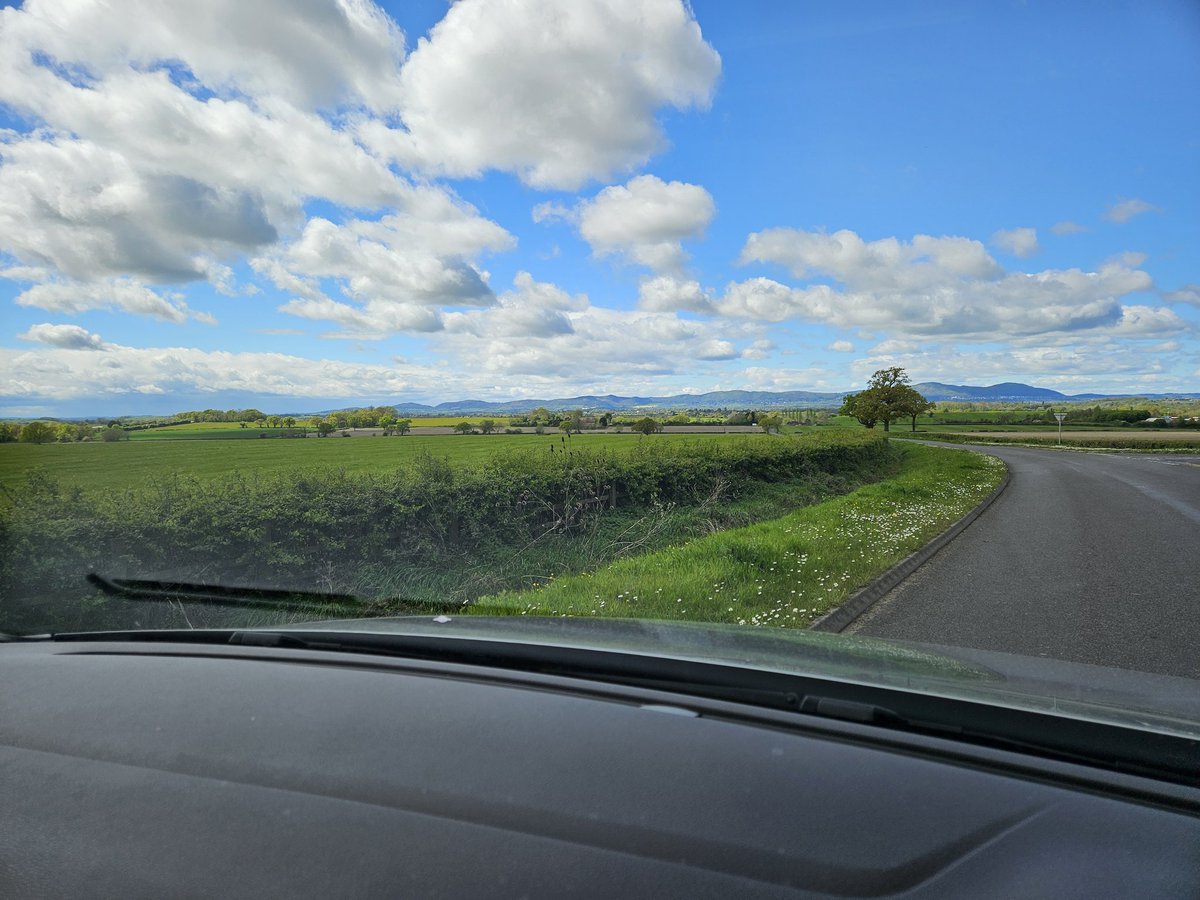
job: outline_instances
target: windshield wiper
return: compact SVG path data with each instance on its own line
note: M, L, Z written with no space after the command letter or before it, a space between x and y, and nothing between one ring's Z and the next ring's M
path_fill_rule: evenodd
M88 582L107 594L125 599L144 601L182 602L205 605L292 611L307 609L328 611L339 610L362 610L366 604L360 599L350 595L248 587L235 587L218 584L201 584L141 579L110 579L92 571L85 577Z

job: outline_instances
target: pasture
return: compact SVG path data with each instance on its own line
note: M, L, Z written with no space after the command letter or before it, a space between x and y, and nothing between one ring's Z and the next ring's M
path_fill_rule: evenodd
M212 478L232 472L283 473L306 469L334 469L350 474L385 473L425 453L447 458L453 463L477 463L503 451L527 451L533 455L588 449L629 450L646 441L665 443L723 440L723 435L662 434L646 437L635 434L584 433L566 437L560 434L486 435L415 435L345 439L334 435L326 438L238 440L149 440L112 443L91 442L64 444L0 444L0 488L13 488L34 470L43 469L66 488L79 487L90 490L119 490L156 476L182 473L201 478ZM183 427L213 432L227 426L217 422ZM748 435L742 439L778 440Z

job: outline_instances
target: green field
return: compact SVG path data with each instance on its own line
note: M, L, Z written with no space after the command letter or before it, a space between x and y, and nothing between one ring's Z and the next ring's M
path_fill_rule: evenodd
M260 435L277 436L283 429L261 428L250 426L242 429L237 423L215 422L200 422L134 430L128 430L129 441L158 441L242 439L258 439Z
M0 444L0 487L10 487L22 481L29 472L43 468L64 486L108 490L120 489L155 476L183 473L206 479L232 472L284 473L298 469L338 469L350 474L386 471L424 452L460 462L479 462L503 450L526 450L533 455L572 449L630 449L642 442L686 442L724 440L724 435L661 434L648 437L632 434L582 434L567 438L561 435L453 435L291 439L134 441L113 443L31 444Z

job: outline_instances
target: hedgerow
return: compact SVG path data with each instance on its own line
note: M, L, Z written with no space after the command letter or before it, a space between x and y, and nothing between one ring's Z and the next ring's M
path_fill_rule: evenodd
M266 474L250 471L203 479L183 473L152 477L133 488L117 491L65 490L45 471L33 472L0 509L0 603L1 631L17 613L43 615L46 599L88 595L83 576L92 570L113 577L161 578L176 581L268 585L337 592L361 585L357 572L448 565L494 548L520 546L547 534L579 532L610 512L699 503L709 497L735 498L754 482L801 481L882 466L892 455L883 437L857 432L778 438L730 438L718 441L666 443L649 438L631 451L570 450L569 443L550 452L506 452L471 465L422 454L388 472L365 474L329 469Z

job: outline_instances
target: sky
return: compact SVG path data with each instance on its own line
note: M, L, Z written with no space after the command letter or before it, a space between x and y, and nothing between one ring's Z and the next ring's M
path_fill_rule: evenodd
M33 1L0 9L0 416L158 414L207 407L297 411L392 402L671 394L733 389L834 391L860 388L876 369L902 365L914 380L983 385L1017 380L1074 394L1200 391L1200 3L1134 2L727 3L722 0L478 0L373 4L367 0Z

